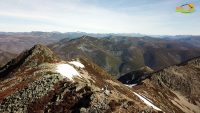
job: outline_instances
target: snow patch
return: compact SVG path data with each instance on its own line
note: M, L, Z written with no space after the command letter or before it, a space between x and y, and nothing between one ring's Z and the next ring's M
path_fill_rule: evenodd
M125 84L125 86L132 88L133 87L137 85L138 84Z
M68 63L71 64L79 68L84 68L85 66L81 63L77 61L72 61Z
M56 72L60 73L64 78L67 78L73 81L73 78L77 76L80 77L81 77L77 70L72 66L68 64L57 64L56 68Z
M154 109L158 111L162 111L162 110L154 105L149 101L148 102L149 98L148 100L143 97L135 92L133 92L134 94L140 98L143 102L149 106L150 106Z

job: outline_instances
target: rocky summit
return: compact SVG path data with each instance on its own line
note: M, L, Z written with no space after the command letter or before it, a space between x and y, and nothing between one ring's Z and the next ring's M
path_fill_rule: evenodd
M90 61L85 59L72 59L68 61L63 61L48 48L42 45L37 45L29 50L24 52L14 59L9 62L0 69L0 113L43 113L98 113L165 113L185 113L183 112L192 113L197 113L200 111L199 102L199 75L200 66L198 59L187 63L162 70L158 72L152 73L144 80L134 86L126 85L118 81L101 68ZM191 70L191 73L187 72ZM180 74L186 72L186 74Z

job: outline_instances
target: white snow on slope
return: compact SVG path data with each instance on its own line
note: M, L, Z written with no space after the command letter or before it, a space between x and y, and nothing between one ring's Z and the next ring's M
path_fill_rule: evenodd
M138 84L125 84L125 86L132 88L133 87L137 85Z
M57 64L56 69L57 72L61 74L64 78L67 78L73 81L73 78L77 76L80 77L81 77L77 70L72 66L68 64Z
M84 68L85 66L81 63L77 61L72 61L68 63L71 64L79 68Z
M159 111L163 111L162 110L154 105L149 101L148 102L149 98L148 100L143 97L135 92L133 92L134 94L140 98L143 102L149 106L150 106L154 109Z

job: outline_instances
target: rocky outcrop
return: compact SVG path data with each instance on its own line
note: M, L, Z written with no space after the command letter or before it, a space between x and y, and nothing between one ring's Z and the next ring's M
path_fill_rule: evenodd
M155 72L152 74L151 75L150 81L157 87L161 89L168 89L175 93L182 101L177 103L183 107L178 106L182 109L185 108L182 106L190 106L190 108L184 107L187 109L193 110L195 112L199 112L200 110L200 75L200 57L197 57L177 65L171 66L156 72ZM187 103L186 105L184 104Z
M159 82L155 82L158 84L166 86L173 90L181 92L184 96L188 97L188 98L190 101L195 103L195 101L200 102L199 98L200 98L200 77L199 78L200 72L200 58L197 58L190 60L180 64L179 65L171 66L167 68L160 71L156 72L152 75L152 79Z
M168 112L172 112L168 110L173 108L173 112L174 112L197 113L200 111L200 106L199 102L200 94L200 80L199 76L200 72L200 58L198 57L197 57L184 62L177 65L171 66L170 66L159 71L153 72L147 68L144 68L140 70L131 72L126 74L118 79L120 81L133 89L133 91L137 91L141 93L144 96L154 101L155 102L159 103L161 109L165 109L167 113ZM179 109L176 108L178 107Z

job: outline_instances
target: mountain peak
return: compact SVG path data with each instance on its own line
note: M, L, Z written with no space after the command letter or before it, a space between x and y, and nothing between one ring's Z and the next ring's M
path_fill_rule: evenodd
M56 56L58 55L56 55L47 47L43 45L37 44L39 45L36 45L29 50L26 51L20 54L20 55L13 59L1 68L0 69L0 78L3 77L4 77L14 71L15 71L21 67L25 68L26 67L32 67L32 68L37 66L43 63L56 63L61 61L61 59Z
M38 63L39 63L40 60L43 64L45 62L49 63L53 63L56 62L61 61L59 57L52 52L49 48L43 45L39 44L37 45L36 45L32 48L29 50L29 56L31 60L37 59Z
M79 38L77 38L77 40L82 41L94 41L99 39L97 38L92 37L90 36L84 35Z
M38 45L33 46L31 50L36 50L34 51L42 49L43 50L47 50L45 51L49 50L49 48L41 44L36 44Z

